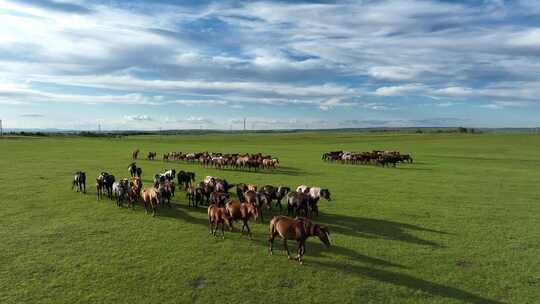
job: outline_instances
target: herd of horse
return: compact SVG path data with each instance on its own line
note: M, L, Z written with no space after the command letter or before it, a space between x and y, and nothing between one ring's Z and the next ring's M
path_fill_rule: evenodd
M291 259L286 240L296 240L298 244L296 260L302 264L305 251L305 240L310 237L318 237L328 248L331 244L330 233L328 227L313 223L312 218L318 215L318 204L321 197L331 202L331 195L329 190L325 188L300 185L293 192L289 186L281 185L277 186L267 185L260 187L254 184L244 183L233 184L224 179L212 176L207 176L199 183L195 183L195 173L172 169L153 175L153 182L149 187L143 188L142 175L142 168L133 162L127 166L130 176L117 181L114 175L107 172L101 172L96 178L96 189L97 201L105 196L114 201L118 207L126 206L133 209L137 203L141 203L147 213L151 210L154 217L160 208L171 208L171 200L175 195L176 187L185 191L188 208L206 206L210 233L215 236L221 226L221 236L225 238L225 229L233 231L233 224L240 220L242 224L241 234L247 233L248 237L252 238L249 222L254 221L264 223L263 210L269 212L279 207L279 212L283 212L282 199L287 201L287 215L279 215L272 217L269 223L268 242L270 255L272 252L274 239L279 235L284 241L284 245L288 258ZM86 173L78 170L73 177L72 188L81 193L86 193ZM236 193L236 197L231 196L230 192Z
M379 165L383 167L393 165L391 166L395 167L397 163L405 163L403 162L412 163L414 158L409 154L402 154L398 151L386 151L374 150L370 152L359 152L339 151L335 151L323 153L321 159L325 161L334 162L340 162L346 164L363 164L365 165L370 164Z
M279 159L270 155L264 155L261 153L234 153L226 154L218 152L194 152L190 153L176 152L168 152L163 154L162 159L164 161L170 161L199 162L204 168L213 167L218 169L222 169L226 168L254 170L263 169L276 169L279 164ZM148 152L146 160L157 160L157 152ZM141 151L138 149L132 152L132 159L137 160Z

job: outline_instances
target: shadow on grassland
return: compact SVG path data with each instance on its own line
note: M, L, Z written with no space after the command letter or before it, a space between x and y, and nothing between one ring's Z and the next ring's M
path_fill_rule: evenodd
M218 171L226 171L239 172L251 174L279 175L302 176L306 174L306 172L304 171L294 167L283 166L279 166L275 169L262 169L252 170L236 168L232 168L230 167L222 169L218 169L214 168Z
M328 224L331 230L345 235L368 238L380 238L392 240L397 240L415 244L432 246L437 247L444 247L436 242L422 239L411 234L406 230L412 230L443 234L449 234L441 231L425 228L415 225L379 219L374 219L324 213L320 213L320 216L315 218L314 221L320 221Z
M368 267L353 265L348 263L332 262L322 262L312 261L309 265L318 269L323 268L340 271L346 274L352 274L363 278L367 277L381 282L409 288L415 290L419 290L433 295L456 300L468 303L481 304L502 304L502 302L485 298L463 290L427 281L408 275L380 269L376 269Z

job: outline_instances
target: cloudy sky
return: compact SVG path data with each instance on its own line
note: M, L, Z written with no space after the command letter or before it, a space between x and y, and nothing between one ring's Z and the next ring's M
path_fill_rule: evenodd
M535 127L540 125L540 2L491 0L477 1L260 1L179 1L182 5L164 1L60 1L46 0L0 1L0 117L8 127L95 129L100 122L104 129L151 129L198 128L241 129L244 116L250 129L409 126Z

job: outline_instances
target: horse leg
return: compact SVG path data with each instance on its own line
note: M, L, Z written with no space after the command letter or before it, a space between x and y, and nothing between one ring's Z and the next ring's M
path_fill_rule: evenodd
M211 218L210 216L208 220L209 222L209 226L210 234L213 234L213 223L211 219Z
M224 239L225 238L224 231L224 226L225 222L223 221L221 221L221 226L222 238Z
M302 264L301 260L303 259L301 259L302 249L302 241L298 241L298 246L296 259Z
M250 241L252 238L252 234L248 223L246 219L246 226L248 233Z
M287 253L287 256L289 260L291 259L289 250L287 244L287 240L288 239L284 238L284 247Z
M299 262L302 266L303 264L303 257L305 253L305 240L301 242L301 246L299 246Z
M273 242L276 235L276 233L272 231L271 230L268 236L269 250L269 255L272 255L273 253Z

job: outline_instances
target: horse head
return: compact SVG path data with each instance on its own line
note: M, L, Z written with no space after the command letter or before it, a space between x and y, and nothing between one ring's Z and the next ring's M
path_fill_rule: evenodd
M316 224L311 226L311 233L309 233L313 236L317 236L328 249L331 245L331 240L330 233L328 227L321 225Z
M321 189L320 193L321 197L322 197L328 200L329 201L331 201L331 197L330 192L328 189Z

